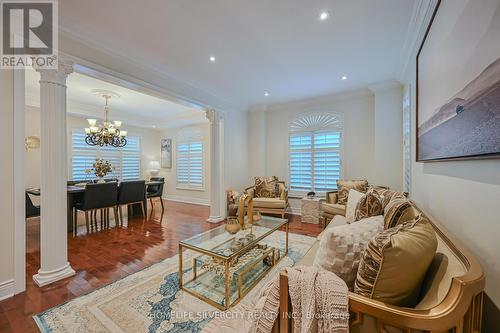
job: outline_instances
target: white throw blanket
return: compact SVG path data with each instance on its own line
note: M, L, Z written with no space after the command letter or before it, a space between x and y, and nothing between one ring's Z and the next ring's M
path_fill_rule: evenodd
M309 333L313 332L324 333L344 333L349 332L348 289L344 281L331 272L308 266L299 266L287 268L289 283L289 292L292 304L295 333ZM203 328L202 332L207 333L244 333L270 333L278 315L279 305L279 275L262 288L260 296L251 308L241 305L237 306L230 311L238 315L214 319ZM258 317L245 315L245 312L260 313Z

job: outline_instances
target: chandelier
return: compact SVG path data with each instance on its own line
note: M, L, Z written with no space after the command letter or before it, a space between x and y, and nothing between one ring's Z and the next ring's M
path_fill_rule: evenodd
M112 97L119 97L119 95L111 92L99 90L92 91L101 95L105 99L104 114L104 123L98 124L96 119L87 119L89 127L85 129L86 136L85 141L88 145L95 146L103 146L124 147L127 143L126 136L128 131L120 130L122 123L123 122L114 120L112 123L109 119L109 111L108 100Z

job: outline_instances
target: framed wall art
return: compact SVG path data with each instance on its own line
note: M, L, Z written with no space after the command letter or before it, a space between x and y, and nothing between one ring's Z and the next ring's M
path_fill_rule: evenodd
M161 167L164 168L172 168L172 139L161 139Z
M433 15L417 55L417 115L416 124L417 162L438 161L456 159L472 159L500 157L500 1L474 1L460 0L458 1L435 1L436 5Z

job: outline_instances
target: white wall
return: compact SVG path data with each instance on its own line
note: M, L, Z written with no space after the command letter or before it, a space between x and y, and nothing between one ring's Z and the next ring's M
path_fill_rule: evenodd
M224 171L225 179L224 181L226 188L221 190L232 189L242 189L248 186L248 166L253 157L248 151L247 141L248 143L247 131L249 131L248 125L247 114L244 112L238 112L226 112L224 119Z
M427 163L415 163L415 129L416 105L415 54L407 70L405 82L411 85L412 107L412 168L411 196L417 204L442 224L468 247L482 263L486 273L486 293L498 307L500 303L500 262L498 256L500 252L500 244L499 240L500 228L500 159L484 160L454 161ZM441 3L454 11L454 6L460 6L459 2L449 1ZM475 43L475 41L464 39L464 43ZM482 20L482 16L478 16L476 20Z
M150 171L148 168L149 162L153 160L160 161L160 143L161 131L158 130L125 125L122 126L127 130L129 136L140 136L142 153L141 158L141 178L150 178ZM26 187L39 187L40 181L40 149L34 149L25 153L25 179ZM27 107L25 116L26 136L35 135L40 137L40 112L38 108L32 107ZM68 157L68 179L71 179L71 133L73 128L81 129L88 126L86 119L79 117L68 115L67 119Z
M344 126L342 146L342 177L349 179L367 179L372 183L374 179L373 165L374 161L374 99L372 94L368 91L346 94L339 96L330 96L307 100L269 106L265 113L265 127L262 123L261 115L253 115L252 112L263 112L259 110L250 110L248 136L249 158L256 159L266 167L256 167L257 162L250 164L253 168L249 169L248 184L253 184L253 176L259 176L274 175L288 182L288 150L289 122L298 116L310 112L329 112L341 115L344 121ZM300 201L291 199L290 203L295 213L300 206ZM254 141L258 142L262 136L266 138L265 150L260 144L253 145ZM261 175L260 172L267 172Z
M2 214L2 219L0 237L0 300L13 294L15 269L14 268L14 200L13 196L14 186L14 168L13 163L14 155L14 110L13 71L9 70L0 70L0 124L2 124L2 129L0 132L0 142L2 142L0 153L2 157L0 160L0 187L2 190L0 201L0 211Z
M172 139L172 168L162 168L160 172L160 176L165 177L164 198L170 200L197 204L210 205L210 131L208 121L207 123L198 125L167 129L161 132L160 139L164 138L168 138ZM183 131L199 131L203 144L203 161L204 165L203 182L203 189L201 190L185 189L178 187L176 179L177 171L177 165L176 161L177 151L177 144L179 136L182 136Z
M375 114L374 121L374 156L373 179L374 183L384 185L397 190L402 190L403 148L403 144L402 125L403 121L402 112L402 87L398 84L381 84L379 85L370 87L374 94L374 110Z

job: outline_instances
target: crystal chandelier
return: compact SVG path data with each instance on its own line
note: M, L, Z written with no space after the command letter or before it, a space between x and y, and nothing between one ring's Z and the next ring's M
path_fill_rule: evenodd
M126 136L128 131L120 130L122 123L123 122L114 120L112 123L109 119L109 110L108 101L114 94L107 92L95 91L100 93L105 100L104 112L105 114L103 124L98 124L96 119L87 119L90 127L85 128L86 136L85 141L88 145L95 146L103 146L124 147L127 143Z

